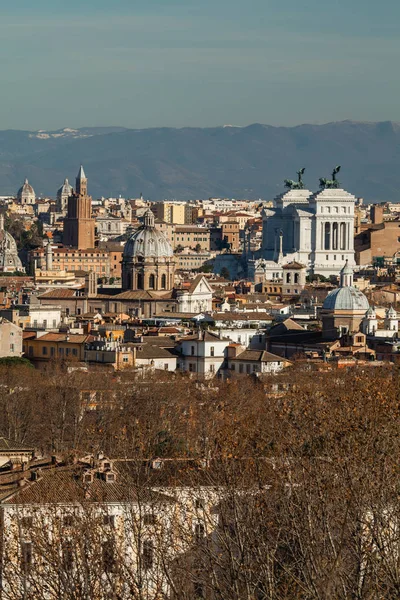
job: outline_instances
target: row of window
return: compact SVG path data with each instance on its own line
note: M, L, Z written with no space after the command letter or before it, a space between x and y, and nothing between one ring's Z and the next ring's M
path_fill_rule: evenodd
M215 356L215 347L211 346L210 349L210 356L213 357ZM191 355L194 356L195 354L195 347L193 344L191 347Z
M117 564L115 548L115 543L113 539L108 539L102 543L102 564L104 573L112 573L115 571ZM147 539L142 541L141 565L143 570L148 570L153 568L154 562L154 541ZM21 567L23 572L27 574L31 571L33 563L33 543L30 541L21 541ZM73 569L74 565L74 549L70 540L64 540L62 543L62 563L65 570L69 571Z
M71 355L77 358L78 354L78 350L75 348L68 348L58 347L58 354L60 357L67 356L67 357ZM51 357L55 357L57 352L56 347L50 346L50 350L48 346L42 346L42 355L47 356L50 354ZM34 347L29 345L28 351L28 355L32 357L34 354Z
M48 324L48 320L44 319L41 324L40 326L44 327L42 328L47 328ZM55 328L57 327L57 323L56 319L53 319L52 322L52 327ZM34 328L37 328L38 326L38 321L35 319L33 323Z
M189 372L197 372L197 367L196 363L189 363L188 368L189 368ZM214 364L210 364L209 367L209 372L211 373L215 373L215 366Z
M345 259L345 255L341 255L341 261L344 261ZM337 259L337 255L335 255L337 254L333 255L333 260L336 261ZM329 261L330 258L329 255L326 255L326 261Z
M340 211L344 214L350 214L351 212L351 207L342 206ZM319 212L323 213L325 212L329 214L331 213L331 207L329 206L321 206L321 211ZM332 206L332 213L338 214L339 212L339 208L338 206L334 206L333 208Z

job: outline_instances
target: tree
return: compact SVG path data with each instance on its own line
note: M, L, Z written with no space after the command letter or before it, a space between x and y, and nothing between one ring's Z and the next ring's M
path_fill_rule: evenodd
M220 272L220 276L225 279L230 280L230 273L228 268L223 266Z

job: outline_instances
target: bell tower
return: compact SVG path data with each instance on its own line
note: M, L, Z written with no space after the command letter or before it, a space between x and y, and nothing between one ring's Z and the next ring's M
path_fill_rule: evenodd
M81 249L94 248L95 238L94 240L95 222L91 215L91 198L87 193L87 179L83 168L81 164L79 172L76 178L76 190L68 199L68 205L67 216L64 222L64 230L63 241L65 246Z

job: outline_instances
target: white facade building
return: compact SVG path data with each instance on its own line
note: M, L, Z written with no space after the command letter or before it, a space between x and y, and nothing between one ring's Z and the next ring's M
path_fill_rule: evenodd
M201 331L196 335L187 337L180 340L178 348L180 354L178 358L178 363L180 371L189 372L207 378L211 378L218 374L224 363L225 359L225 351L230 342L230 339L222 338L215 334L207 331Z
M203 275L198 275L192 282L190 288L177 291L178 312L183 313L211 312L212 308L212 299L213 291L207 280Z
M56 306L30 305L29 310L30 326L35 328L44 329L58 329L60 326L62 321L61 314L61 306Z
M253 278L262 272L267 280L283 277L283 265L295 261L306 266L308 272L329 276L338 275L343 264L347 260L352 267L355 263L354 256L354 210L356 197L340 188L326 188L314 193L305 189L292 189L279 195L275 200L275 208L263 210L263 239L262 246L255 259L249 263L249 276Z

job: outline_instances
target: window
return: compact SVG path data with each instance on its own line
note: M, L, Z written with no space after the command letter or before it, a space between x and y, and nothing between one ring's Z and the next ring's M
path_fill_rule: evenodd
M114 544L113 540L108 540L104 542L103 541L102 550L103 568L104 572L109 573L113 573L115 565Z
M47 355L48 351L47 347L45 346L43 347L42 348L42 355Z
M203 583L199 581L195 581L194 584L194 597L198 599L202 599L205 598L204 587Z
M74 348L72 350L72 355L76 357L78 354L77 350L78 349Z
M154 545L152 540L144 540L143 543L142 561L143 569L146 570L150 569L153 567L154 557Z
M74 522L74 516L72 515L65 515L63 518L62 522L64 527L72 527Z
M243 373L243 364L239 364L239 373Z
M189 372L196 372L196 365L192 363L189 363Z
M22 517L21 522L22 527L25 529L31 528L33 524L33 517L29 516L25 516L27 517Z
M195 354L195 346L191 346L191 355L194 356Z
M210 348L210 356L213 357L214 357L215 353L215 349L212 345Z
M154 274L151 274L149 277L149 287L150 289L154 289L155 287L155 278Z
M115 515L104 515L103 518L103 525L113 527L115 526Z
M60 347L59 350L59 354L63 356L64 354L64 348Z
M14 352L15 351L15 347L14 344L10 344L10 352Z
M249 364L246 365L246 370L247 374L250 374L251 369L251 365Z
M168 363L164 363L164 370L168 371L168 367L169 367Z
M71 543L69 540L62 542L62 558L63 566L66 571L71 571L73 567L73 551Z
M46 328L47 328L47 321L45 318L43 321L43 327Z
M204 500L200 498L196 498L195 501L195 508L198 509L204 509L205 503L204 505Z
M210 364L209 367L209 372L214 373L215 373L215 366L214 364Z
M201 543L204 539L205 535L205 528L203 523L196 523L195 528L195 539L197 543Z
M70 348L66 348L66 356L69 356L70 352Z
M21 565L22 569L26 574L30 571L32 564L32 544L33 543L25 541L21 543Z
M124 363L128 363L129 361L129 357L124 355L123 357L123 361Z
M144 525L152 525L156 524L156 519L155 515L151 513L148 513L144 515L143 520Z
M161 287L162 289L166 289L166 276L164 273L161 278Z

